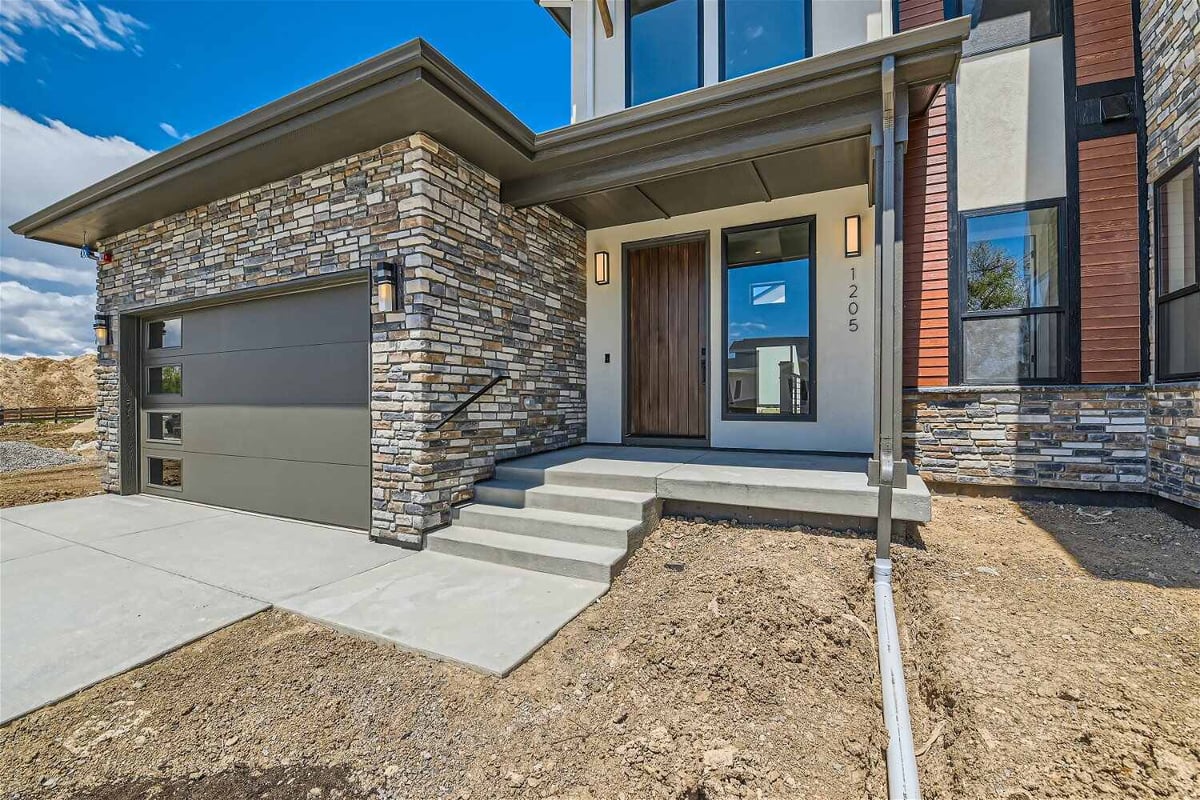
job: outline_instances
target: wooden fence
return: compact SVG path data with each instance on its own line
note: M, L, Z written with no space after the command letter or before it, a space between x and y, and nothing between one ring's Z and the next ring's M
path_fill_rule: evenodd
M95 414L96 406L56 407L0 408L0 424L11 422L23 422L46 421L56 422L89 417Z

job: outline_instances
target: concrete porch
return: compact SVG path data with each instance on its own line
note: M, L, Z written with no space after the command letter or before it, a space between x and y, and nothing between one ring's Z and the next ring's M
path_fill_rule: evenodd
M663 448L610 445L585 445L497 463L495 479L477 485L477 501L493 502L515 489L530 490L540 484L546 487L600 487L619 491L654 492L669 514L694 510L716 516L735 515L759 521L782 520L827 523L835 527L874 527L877 514L877 488L868 485L866 456L683 448ZM899 522L927 523L931 517L930 491L911 466L906 488L893 491L893 519Z

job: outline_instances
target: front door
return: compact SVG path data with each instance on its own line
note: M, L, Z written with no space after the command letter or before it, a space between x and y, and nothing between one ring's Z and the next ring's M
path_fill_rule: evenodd
M697 440L701 444L707 437L707 240L697 239L637 247L626 251L627 279L627 375L626 432L628 438Z

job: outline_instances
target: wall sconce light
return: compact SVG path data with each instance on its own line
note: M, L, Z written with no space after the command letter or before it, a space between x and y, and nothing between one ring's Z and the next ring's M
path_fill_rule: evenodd
M597 285L607 285L610 281L610 270L609 253L605 251L597 251L594 256L594 280Z
M846 216L844 221L845 229L844 233L845 243L845 257L849 258L862 256L861 245L861 216L857 215Z
M374 272L374 283L376 287L378 303L378 310L385 313L394 311L396 307L397 291L397 268L394 263L380 262L375 265Z
M93 327L96 343L98 348L108 345L110 340L110 319L108 315L98 313L94 315Z

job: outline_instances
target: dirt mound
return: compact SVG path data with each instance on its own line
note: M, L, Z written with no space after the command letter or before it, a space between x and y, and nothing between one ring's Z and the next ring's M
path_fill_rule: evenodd
M289 797L506 798L711 800L755 797L848 800L885 796L884 743L871 629L870 542L809 533L666 521L647 541L609 592L507 679L496 679L328 630L281 612L268 612L0 729L0 772L19 796L119 798L229 796L277 796L281 781Z
M57 359L30 357L18 359L0 359L0 405L7 408L28 407L60 407L92 405L96 403L96 382L94 373L97 362L95 354L88 353L69 359Z

